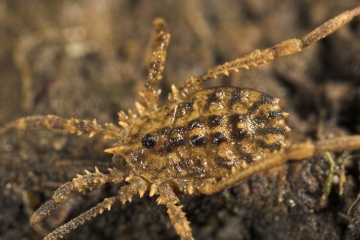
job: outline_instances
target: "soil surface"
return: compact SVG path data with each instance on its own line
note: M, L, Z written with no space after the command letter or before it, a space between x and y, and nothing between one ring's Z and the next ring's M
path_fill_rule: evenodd
M198 76L211 67L247 54L254 50L269 47L286 39L303 36L325 21L348 9L356 6L353 0L304 0L184 1L141 1L35 0L29 1L5 0L0 2L0 127L22 116L54 114L65 118L96 119L101 124L108 122L117 123L117 111L134 109L134 102L139 99L137 92L143 88L152 46L152 22L157 16L167 20L171 35L166 66L161 86L164 102L171 85L181 86L184 80L191 75ZM257 174L237 185L210 196L179 196L196 239L225 239L229 240L252 239L360 239L358 203L348 215L348 210L355 201L359 192L359 151L331 154L336 161L331 192L326 200L321 199L329 169L325 156L321 154L305 161L288 163L264 173ZM343 135L360 134L360 19L359 17L332 35L294 55L280 58L272 63L211 81L205 86L233 86L254 88L279 98L283 110L290 113L287 123L292 130L287 139L289 144L309 139L313 140ZM104 171L111 166L111 155L102 151L114 143L95 137L77 136L41 129L23 131L11 130L0 137L0 239L41 239L41 229L37 231L29 226L29 216L42 204L49 199L56 188L87 170L94 171L95 166ZM155 197L151 198L146 195L141 199L136 195L131 203L117 203L113 208L73 231L64 239L157 239L179 239L171 225L165 206L158 206ZM74 194L55 212L43 221L41 227L44 231L50 231L80 214L106 197L116 195L120 185L106 185L100 189L81 194Z

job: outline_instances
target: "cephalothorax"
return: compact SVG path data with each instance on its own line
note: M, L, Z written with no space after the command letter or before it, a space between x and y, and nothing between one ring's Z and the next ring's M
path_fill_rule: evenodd
M46 217L68 198L73 191L81 191L99 187L108 182L117 183L124 181L128 183L120 189L118 195L108 198L89 210L48 234L44 239L58 239L85 222L108 209L117 201L125 202L130 201L135 194L142 195L149 190L149 196L158 195L158 203L166 205L173 226L182 239L193 239L190 226L175 194L174 190L187 194L211 194L238 183L243 179L263 170L279 165L290 159L301 159L313 156L317 152L360 148L360 137L356 136L295 144L286 148L284 141L286 133L290 130L285 123L286 113L282 112L278 104L279 100L257 90L228 87L221 87L202 90L202 86L207 80L272 61L277 57L295 53L330 34L347 23L355 16L360 15L360 7L343 13L323 24L301 39L291 39L264 50L257 50L248 55L210 69L204 74L198 77L189 77L182 88L173 87L167 102L163 106L158 105L160 90L156 87L162 77L166 55L166 51L170 38L165 22L161 19L155 19L156 40L144 91L140 92L144 105L135 103L139 114L119 112L119 126L107 124L103 127L92 121L73 119L68 120L55 116L32 116L16 120L0 130L0 135L11 128L23 129L40 126L65 131L72 134L97 134L106 139L116 139L119 143L104 151L114 154L114 161L119 168L114 167L109 169L109 173L101 173L98 169L93 173L86 171L86 175L80 175L57 189L52 198L38 209L31 218L31 225L36 224Z

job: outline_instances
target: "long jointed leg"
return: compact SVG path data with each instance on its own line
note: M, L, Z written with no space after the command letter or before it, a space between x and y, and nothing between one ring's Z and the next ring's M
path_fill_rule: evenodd
M59 187L54 193L51 200L48 201L44 204L31 216L30 220L30 224L33 225L37 224L39 222L60 206L60 204L68 198L72 192L76 191L80 192L88 189L99 188L107 182L112 182L116 183L120 182L124 180L125 173L115 168L111 169L109 174L103 174L96 168L95 173L91 173L86 170L86 175L79 175L70 182L68 182Z
M210 69L205 73L198 77L191 76L186 80L183 88L179 90L180 97L184 99L201 89L203 84L208 80L217 78L218 76L229 75L230 72L237 72L241 69L247 69L272 61L278 57L298 53L304 48L321 39L331 34L353 19L356 16L360 15L360 6L351 10L346 11L326 22L311 32L301 39L292 39L284 41L269 48L262 50L256 50L248 55L230 62L228 62Z
M171 187L166 183L164 183L159 186L158 191L159 189L159 195L160 195L157 200L158 204L162 204L166 205L171 222L175 229L177 233L181 238L181 240L193 240L192 232L189 223L186 218L185 213L181 210L182 206L178 206L176 205L180 203L178 198L177 197L174 193Z
M156 36L154 49L152 55L148 72L148 75L145 84L146 90L139 92L144 101L145 105L148 110L155 110L158 106L158 102L159 96L161 92L157 87L158 83L162 79L162 75L164 68L166 57L166 53L168 45L170 40L170 37L165 21L159 18L154 20L154 27L156 32Z
M148 184L142 179L138 177L133 177L135 178L131 179L129 185L122 187L119 191L118 195L113 197L104 199L104 201L98 204L94 207L56 229L45 237L44 240L50 240L59 239L71 231L100 214L102 214L106 209L110 210L112 206L116 201L120 201L124 203L128 201L131 202L132 198L135 194L139 194L141 198L144 193L148 188Z
M96 134L101 134L104 138L109 139L116 139L123 135L124 130L112 124L106 124L105 127L98 125L95 119L93 121L76 119L65 119L57 116L51 115L44 116L40 115L36 116L31 116L18 119L8 124L0 129L0 136L6 132L11 129L16 129L23 130L42 127L47 128L51 130L59 130L67 132L71 134L78 134L76 135L89 134L90 137Z
M63 225L56 229L45 237L44 240L53 240L62 238L63 236L67 234L72 230L76 229L79 226L90 220L96 216L103 213L103 211L107 209L110 210L112 205L117 201L117 197L110 197L112 198L107 198L102 202L98 204L94 207L78 216L67 223Z

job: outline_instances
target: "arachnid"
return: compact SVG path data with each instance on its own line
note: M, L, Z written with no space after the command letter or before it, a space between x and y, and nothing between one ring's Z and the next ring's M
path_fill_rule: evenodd
M157 203L166 205L172 224L182 239L192 239L191 229L182 210L174 190L187 194L211 194L233 185L257 172L279 165L290 159L301 159L312 156L316 152L359 148L359 137L345 137L320 141L316 143L307 142L293 145L285 149L284 136L289 130L285 123L286 114L281 111L278 105L278 100L256 90L225 87L202 90L203 83L210 79L271 61L280 56L296 53L338 29L360 13L360 7L342 14L325 23L301 39L291 39L261 51L257 50L246 56L210 69L201 76L188 78L182 88L173 87L167 103L161 106L157 105L160 93L156 86L162 78L167 48L170 37L164 21L160 19L155 20L156 40L144 91L140 92L145 104L135 103L139 114L119 112L119 127L109 123L103 127L92 121L73 119L66 120L56 116L35 116L19 119L0 130L0 134L11 128L23 129L42 126L55 130L62 130L72 134L98 134L108 139L115 139L119 142L105 152L114 154L114 161L123 168L110 168L108 173L102 173L97 170L93 173L88 172L63 185L54 193L53 198L40 207L31 218L31 224L36 224L47 216L68 198L71 193L99 187L108 182L117 183L124 181L129 183L120 189L118 195L105 200L86 212L50 233L45 239L57 239L112 206L116 201L129 202L136 193L142 195L148 191L150 196L159 195Z

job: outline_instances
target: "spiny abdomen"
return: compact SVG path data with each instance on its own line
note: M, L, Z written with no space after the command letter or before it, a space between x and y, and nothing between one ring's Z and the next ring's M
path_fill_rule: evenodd
M161 109L139 119L132 128L125 144L129 146L128 161L135 171L140 173L151 181L177 178L182 179L203 178L214 177L219 180L237 168L245 168L253 162L259 160L269 152L277 151L284 146L285 135L289 130L284 121L286 114L281 111L277 100L266 94L255 90L230 87L222 87L199 91L186 101L179 103L172 103L164 105Z

